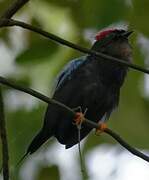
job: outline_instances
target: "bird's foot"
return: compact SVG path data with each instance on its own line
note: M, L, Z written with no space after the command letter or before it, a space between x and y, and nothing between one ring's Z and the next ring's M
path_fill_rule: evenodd
M76 114L74 120L74 124L78 126L80 125L80 127L82 123L85 119L85 116L87 112L88 108L87 107L83 113L82 110L81 106L79 106L73 109L74 110L79 110L79 112L76 112Z
M97 135L101 135L101 133L105 131L106 128L107 130L107 124L105 123L99 123L98 129L97 127L96 130L95 134Z
M80 112L76 112L76 114L74 120L75 125L79 126L80 125L82 124L85 119L84 114L85 113Z

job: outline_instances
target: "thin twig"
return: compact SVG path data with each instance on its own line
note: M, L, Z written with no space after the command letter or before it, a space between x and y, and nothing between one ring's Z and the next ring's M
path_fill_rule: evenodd
M136 149L131 146L126 142L117 134L110 129L108 128L103 132L105 132L111 136L125 148L130 152L135 155L143 159L148 162L149 162L149 157Z
M29 88L26 88L11 82L5 78L4 78L0 76L0 83L10 87L26 93L31 95L47 103L51 103L59 106L65 109L68 113L72 113L75 117L75 111L62 103L57 101L53 99L51 99L44 95L36 91ZM149 157L146 155L142 153L133 147L129 145L117 134L112 130L108 128L104 132L108 134L112 137L124 147L130 152L135 155L143 159L148 162L149 162ZM89 125L90 127L95 128L99 128L99 125L96 123L87 119L85 119L83 123L85 123Z
M81 148L80 140L81 134L80 130L81 132L81 124L79 124L78 126L77 124L78 134L78 144L79 154L80 160L81 170L83 177L85 176L84 173L84 168L82 155Z
M23 22L11 19L0 19L0 27L14 26L18 26L32 31L37 33L43 36L56 42L71 48L87 54L93 55L104 58L106 60L110 60L124 65L136 70L144 73L149 74L149 70L134 64L128 62L124 60L117 58L92 50L82 47L71 42L63 39L51 33L49 33L45 31L40 28L33 26Z
M1 16L1 18L8 18L8 19L12 17L18 10L26 4L29 0L17 0L15 1L11 4L10 5L7 9Z
M4 105L3 101L2 90L0 86L0 133L2 144L2 164L3 176L4 180L9 180L9 163L8 165L9 161L8 146L7 138L6 127L4 113Z

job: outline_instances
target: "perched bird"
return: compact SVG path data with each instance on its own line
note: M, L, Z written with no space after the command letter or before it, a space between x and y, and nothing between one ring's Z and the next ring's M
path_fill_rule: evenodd
M104 58L93 55L87 55L71 61L62 71L57 78L57 82L53 96L54 99L63 103L78 112L80 111L85 112L85 117L92 121L97 122L105 122L109 117L113 110L118 106L120 91L120 89L124 81L128 68L125 66L119 63L104 59ZM67 149L78 143L78 134L77 127L73 123L73 117L70 113L65 111L64 109L53 104L49 104L46 112L43 125L41 129L32 141L27 150L27 154L31 154L35 152L38 148L52 136L56 137L58 141L62 144L64 144ZM130 63L132 59L132 49L128 41L128 38L132 31L128 31L121 29L109 29L100 32L96 35L96 39L91 49L117 58L120 58ZM86 137L92 128L83 123L80 132L80 140Z

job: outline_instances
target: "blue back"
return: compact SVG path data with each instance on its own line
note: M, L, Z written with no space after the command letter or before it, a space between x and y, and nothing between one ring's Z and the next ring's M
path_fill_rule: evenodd
M86 58L86 56L84 56L73 60L68 63L60 73L56 79L55 91L58 90L63 83L66 79L69 80L71 80L72 74L79 66L85 62Z

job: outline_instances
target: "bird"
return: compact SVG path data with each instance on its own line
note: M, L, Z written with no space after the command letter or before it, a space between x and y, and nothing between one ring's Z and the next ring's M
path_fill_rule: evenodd
M89 54L75 59L69 62L59 74L57 78L54 92L52 98L66 105L71 108L76 112L85 112L85 117L90 120L97 123L106 123L114 109L118 106L120 95L120 90L123 84L128 71L128 67L121 64L117 62L108 60L102 57L97 56L94 54ZM38 150L47 140L54 136L58 141L60 143L64 145L66 149L70 148L79 143L78 140L78 132L77 127L73 124L73 120L74 116L70 113L65 111L62 107L54 104L48 104L48 106L44 118L43 124L41 128L37 134L33 139L28 147L25 155L31 154ZM113 28L111 29L105 29L98 32L95 37L95 41L90 49L113 57L122 59L127 62L132 62L132 48L129 42L129 37L132 32L124 29ZM87 124L83 123L80 130L80 141L86 137L90 133L93 128L89 127Z

